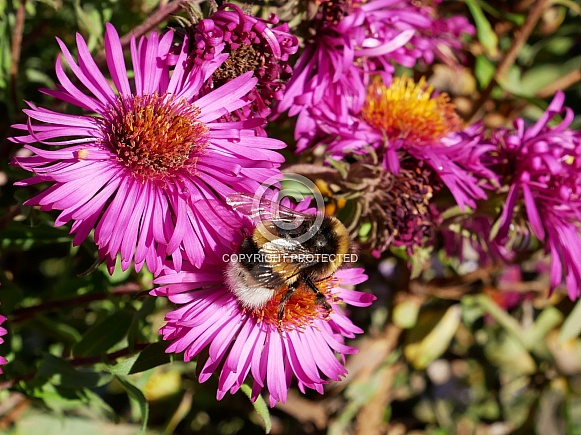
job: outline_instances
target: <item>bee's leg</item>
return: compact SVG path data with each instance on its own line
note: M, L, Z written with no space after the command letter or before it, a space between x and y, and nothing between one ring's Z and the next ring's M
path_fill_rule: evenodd
M283 296L280 301L278 307L278 320L279 324L281 324L284 316L284 310L287 303L294 294L296 291L296 286L294 285L290 285L287 291Z
M327 311L328 312L330 312L332 308L331 307L327 300L326 296L316 287L310 277L306 277L305 280L307 284L307 285L315 294L315 302L319 305L323 306Z

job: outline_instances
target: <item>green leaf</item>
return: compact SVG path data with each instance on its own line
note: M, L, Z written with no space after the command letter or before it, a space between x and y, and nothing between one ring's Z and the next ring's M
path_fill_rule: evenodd
M77 342L81 339L81 334L73 327L67 324L42 315L39 315L34 318L42 327L44 332L48 335L51 335L68 344L71 345Z
M145 326L149 324L145 318L154 312L158 298L148 297L143 301L142 305L134 315L127 334L129 345L131 346L136 343L141 342L147 342L150 338L143 333L146 332Z
M303 183L302 180L298 181L291 178L285 178L280 182L281 186L281 190L286 196L291 198L295 200L295 201L299 201L307 197L312 197L316 188L312 182L308 184ZM286 176L291 176L294 174L286 174ZM279 200L283 198L280 195Z
M64 417L64 413L71 411L81 412L86 416L89 409L101 417L110 420L116 420L117 416L113 409L96 394L86 388L68 388L47 383L40 387L36 387L27 391L28 396L42 400L48 409L50 409L55 416ZM26 431L22 432L13 433L40 433L35 431L29 432ZM54 433L54 431L47 431L44 433ZM17 420L21 421L21 417Z
M461 306L459 304L450 306L443 314L440 310L434 310L422 313L415 328L410 331L407 337L404 349L404 353L406 357L416 369L420 370L424 369L432 362L444 353L448 347L457 330L461 320Z
M142 422L140 430L140 434L144 435L147 428L148 417L149 413L149 406L147 401L144 395L141 390L128 381L125 377L120 376L116 376L116 378L125 389L128 394L129 398L137 403L140 409L142 418Z
M327 156L326 161L335 169L339 172L342 178L346 179L348 174L348 169L349 165L345 162L344 161L336 160L332 158Z
M11 221L6 227L2 229L1 247L4 249L18 249L27 251L35 247L50 245L52 247L60 243L70 244L71 239L69 234L61 228L54 228L44 224L32 227L23 223Z
M533 344L534 349L542 352L547 334L560 324L564 318L562 314L557 308L550 306L542 310L531 327L525 330L525 341Z
M476 302L480 305L483 310L494 318L499 324L527 349L529 348L529 343L526 343L523 338L525 334L523 329L517 321L501 308L489 297L485 295L477 295L475 298Z
M415 326L417 321L419 310L421 306L421 302L418 300L407 300L400 303L394 307L393 314L393 323L403 329L409 329Z
M480 5L476 0L466 0L466 3L474 19L476 26L478 39L487 52L491 57L495 57L497 55L498 47L498 38L492 27L484 14Z
M559 343L562 344L567 341L574 338L579 336L581 333L581 298L576 303L572 311L567 317L564 322L561 328L559 336Z
M366 241L373 227L372 223L370 222L364 222L360 227L358 234L358 236L362 241Z
M81 356L100 355L108 350L123 339L124 339L131 324L133 317L133 313L126 310L121 310L113 314L91 328L84 334L82 339L73 348L73 352L75 356Z
M266 433L269 434L272 426L269 411L267 406L262 396L258 395L257 399L252 403L257 413L262 419L264 423ZM252 389L247 384L243 384L241 387L242 392L250 399L252 395Z
M128 358L127 358L113 366L107 367L107 369L111 374L120 376L124 376L130 374L132 368L139 356L139 354L135 354Z
M52 384L63 387L77 389L85 387L92 388L103 385L109 382L111 378L110 374L96 372L86 368L80 369L76 369L66 361L51 354L45 354L36 376L48 378Z
M91 4L81 5L81 1L77 0L75 3L75 11L78 23L80 29L89 34L89 37L87 43L89 50L93 50L101 39L104 32L104 26L101 14L98 8Z
M122 376L132 374L143 372L158 366L166 364L171 362L171 355L164 352L169 344L167 342L159 341L151 344L138 354L132 356L113 366L108 368L108 371L113 374Z
M581 70L581 56L577 56L569 59L565 62L548 64L536 65L524 72L520 80L512 90L517 95L528 97L533 97L537 92L573 71Z
M480 0L479 4L482 8L485 11L494 17L504 19L510 21L517 26L524 24L526 18L524 14L516 14L512 13L502 10L496 6L493 6L482 0Z
M483 55L476 56L475 65L475 76L481 88L487 87L492 80L494 76L496 69L494 65L487 57Z
M166 364L171 362L171 355L165 352L169 343L160 341L150 345L139 354L137 359L129 372L131 374L142 372L158 366Z
M485 354L494 367L501 367L515 374L533 374L537 369L535 361L525 347L523 346L522 341L517 340L513 335L505 331L503 331L498 338L489 337L484 346Z

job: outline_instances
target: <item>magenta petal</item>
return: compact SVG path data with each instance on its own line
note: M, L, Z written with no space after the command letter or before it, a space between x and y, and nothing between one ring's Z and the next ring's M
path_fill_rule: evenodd
M287 389L285 381L284 364L284 356L283 347L281 341L281 337L277 334L270 334L267 344L268 362L266 374L267 376L267 383L270 394L276 401L285 402L287 394Z
M526 184L522 186L525 204L526 209L528 218L532 228L536 236L540 240L544 240L545 236L545 232L544 227L533 197L528 185Z

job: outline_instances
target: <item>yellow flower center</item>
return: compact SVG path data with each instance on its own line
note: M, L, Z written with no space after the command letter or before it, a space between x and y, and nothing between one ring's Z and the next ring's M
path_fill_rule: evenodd
M195 166L198 158L208 145L208 127L197 119L201 113L200 109L184 100L165 95L151 94L152 95L135 96L125 99L119 98L116 106L111 106L102 121L103 141L117 156L118 161L125 165L135 176L142 179L166 180L182 169L191 174L195 174Z
M395 77L390 86L386 87L380 77L375 76L368 89L367 98L362 111L362 118L373 127L384 132L387 139L391 140L404 139L407 144L414 145L424 145L436 142L453 132L460 131L463 122L456 113L446 93L441 93L436 97L432 97L433 87L428 85L423 77L417 84L411 78L403 77Z

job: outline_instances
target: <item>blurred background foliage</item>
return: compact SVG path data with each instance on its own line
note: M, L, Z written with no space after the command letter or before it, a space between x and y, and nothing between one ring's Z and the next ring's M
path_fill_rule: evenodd
M54 63L58 53L57 36L72 48L76 31L83 35L96 55L103 47L104 23L110 21L125 35L168 4L155 0L25 0L0 2L0 302L9 332L0 351L9 361L0 377L0 434L133 434L142 431L153 434L258 434L268 430L274 434L326 433L335 434L581 434L581 304L573 304L562 290L548 296L547 262L537 253L512 266L492 265L484 267L469 257L460 262L437 253L413 277L404 261L394 256L379 261L362 255L369 279L362 288L379 296L373 307L352 311L353 320L367 331L353 343L361 352L347 360L348 376L343 382L330 384L325 395L290 393L288 402L268 411L262 401L253 405L243 392L215 401L216 377L201 385L196 381L196 364L170 360L156 334L170 305L160 298L147 297L153 281L150 273L117 272L111 277L102 266L92 267L97 255L90 241L73 248L67 228L53 228L55 215L20 205L42 187L15 188L12 184L26 175L7 164L18 149L5 139L13 133L9 125L23 121L24 100L63 111L37 89L54 86ZM468 0L442 2L441 13L467 15L477 28L477 36L467 45L467 63L461 70L440 63L419 70L438 89L450 93L464 119L483 119L488 127L508 125L518 116L537 120L557 88L566 91L566 104L578 114L571 128L581 128L581 7L577 1L499 1ZM249 6L259 15L274 11L291 18L291 2L256 2ZM182 10L162 21L160 26L176 27L210 6L190 4L190 14ZM292 119L270 126L269 133L281 137L292 147Z

